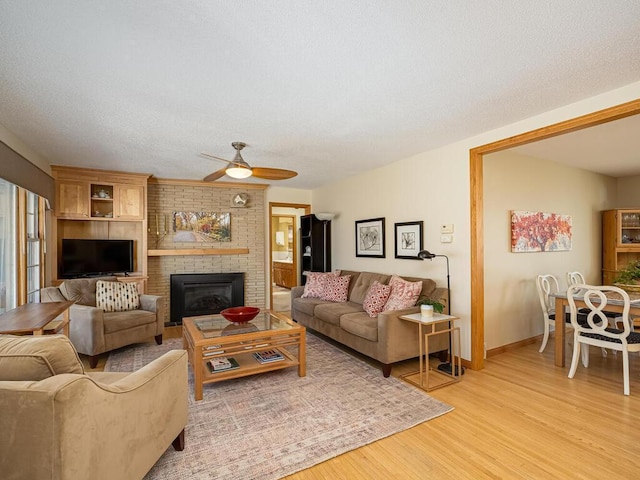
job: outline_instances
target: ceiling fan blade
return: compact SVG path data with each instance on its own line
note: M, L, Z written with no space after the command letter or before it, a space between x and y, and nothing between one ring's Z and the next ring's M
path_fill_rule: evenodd
M211 182L216 180L224 176L226 173L225 171L227 167L225 167L213 173L204 178L204 181Z
M222 158L218 157L202 152L201 151L201 155L209 158L218 160L223 161L230 164L235 162Z
M273 180L282 180L292 178L298 175L296 171L282 169L261 167L252 167L253 176L264 179Z

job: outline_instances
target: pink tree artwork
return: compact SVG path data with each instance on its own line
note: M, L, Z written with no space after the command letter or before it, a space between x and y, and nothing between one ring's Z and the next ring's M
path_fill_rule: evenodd
M571 250L572 236L572 223L571 216L551 213L520 211L511 211L511 252L540 252L567 251Z

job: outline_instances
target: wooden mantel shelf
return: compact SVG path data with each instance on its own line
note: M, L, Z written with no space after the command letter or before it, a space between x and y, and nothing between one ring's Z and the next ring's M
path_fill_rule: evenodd
M250 253L248 248L202 248L200 249L154 249L148 250L147 255L150 256L178 256L201 255L240 255Z

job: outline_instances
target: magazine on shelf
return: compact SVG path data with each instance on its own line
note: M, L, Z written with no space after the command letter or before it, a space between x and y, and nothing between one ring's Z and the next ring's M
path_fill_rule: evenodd
M284 360L285 358L281 353L276 350L267 350L260 352L256 352L252 355L261 363L267 363Z
M218 354L224 353L224 350L221 349L221 345L212 345L214 346L209 346L204 348L203 351L203 356L206 357Z
M221 357L209 360L207 363L209 370L213 373L235 369L240 367L238 363L233 357Z

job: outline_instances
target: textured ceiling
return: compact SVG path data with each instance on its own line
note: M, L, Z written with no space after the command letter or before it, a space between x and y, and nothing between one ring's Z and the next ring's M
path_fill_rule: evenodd
M311 188L486 131L640 80L640 4L637 0L511 1L317 1L283 0L273 1L45 0L0 0L0 123L50 163L146 172L165 178L201 179L224 164L198 156L200 151L232 159L232 140L249 144L242 154L251 165L298 170L300 176L277 183L286 187Z

